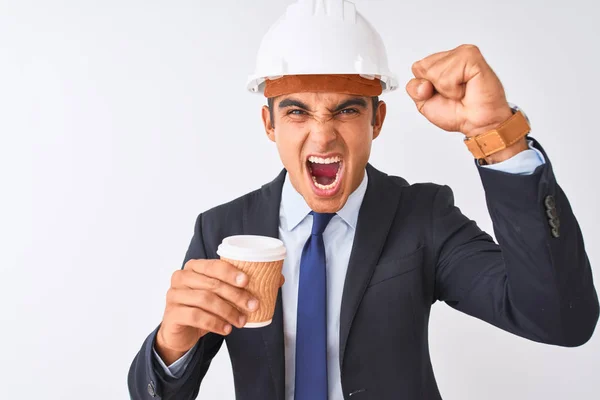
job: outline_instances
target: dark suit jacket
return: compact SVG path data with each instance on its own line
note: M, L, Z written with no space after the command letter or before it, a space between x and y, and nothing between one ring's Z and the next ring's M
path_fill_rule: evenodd
M461 311L515 334L535 341L562 346L580 346L591 337L598 319L598 301L580 229L565 195L555 180L551 164L546 156L546 163L529 176L512 175L479 167L499 247L455 206L450 188L433 184L409 184L402 178L389 176L368 165L369 184L360 211L343 293L339 330L341 378L344 397L351 400L370 399L441 400L433 373L428 346L428 323L431 305L439 299ZM225 339L233 367L236 398L242 400L284 400L284 344L281 299L280 295L272 324L262 329L235 329L227 338L211 333L200 340L188 369L180 379L174 380L166 376L153 358L152 351L156 330L146 339L130 368L128 383L132 399L195 399L211 361ZM218 258L215 250L225 236L240 234L255 234L278 237L279 207L285 174L284 170L274 181L251 193L199 215L186 259ZM560 227L552 232L551 221Z

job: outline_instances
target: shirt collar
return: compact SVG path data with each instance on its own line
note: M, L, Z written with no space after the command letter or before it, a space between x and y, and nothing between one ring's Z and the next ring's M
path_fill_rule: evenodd
M304 219L311 211L301 194L296 191L290 181L288 172L286 175L282 191L281 210L286 221L286 226L282 227L288 231L292 231L297 225L301 223ZM351 227L356 230L359 211L363 201L366 192L368 181L368 175L366 170L363 179L358 187L349 197L343 208L336 213Z

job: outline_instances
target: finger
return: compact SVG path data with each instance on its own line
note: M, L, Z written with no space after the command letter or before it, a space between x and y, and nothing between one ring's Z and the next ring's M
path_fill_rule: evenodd
M427 100L432 97L435 93L434 87L428 80L415 78L410 80L406 86L407 93L408 93L415 103L419 102L423 102Z
M434 85L435 90L447 98L455 100L461 100L464 96L466 88L466 83L465 70L467 67L467 60L458 56L454 53L446 56L422 71L422 75Z
M247 319L246 315L231 304L216 294L212 292L204 290L182 289L176 289L170 288L167 294L167 303L174 305L183 305L198 308L208 312L240 328L244 326Z
M191 270L181 270L174 273L172 279L171 288L176 289L186 289L205 290L210 291L218 295L225 300L235 305L240 309L246 310L252 312L259 308L258 300L251 295L247 290L233 286L216 278L209 277Z
M438 59L432 63L421 63L414 68L418 70L419 76L428 80L434 84L435 89L445 97L456 100L460 100L464 97L467 83L479 75L484 76L491 70L477 46L471 45L461 45L447 54L446 56Z
M439 121L444 121L444 123L438 126L447 131L459 131L459 124L456 117L460 114L456 108L458 103L455 101L447 98L438 93L436 93L428 100L416 102L417 108L421 114L430 120L435 119Z
M170 323L171 323L183 326L189 326L222 335L228 335L232 330L231 324L225 320L205 310L199 308L181 305L173 308L165 318Z
M283 274L282 273L280 280L280 285L279 285L280 287L284 285L283 284L285 283L285 278Z
M436 53L426 57L423 59L413 63L412 67L412 71L416 78L425 78L423 72L428 70L431 66L441 59L446 57L451 51L444 51L442 52Z
M211 277L238 287L243 287L247 286L249 279L247 275L231 264L221 260L190 260L183 269L190 269L198 273Z

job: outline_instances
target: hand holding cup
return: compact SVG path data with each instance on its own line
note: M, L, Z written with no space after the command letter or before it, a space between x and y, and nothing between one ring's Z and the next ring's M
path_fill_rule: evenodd
M178 359L195 345L197 341L209 332L221 335L229 335L234 327L262 327L271 322L278 289L284 282L281 272L285 250L282 242L276 239L254 236L234 236L224 240L217 253L230 258L219 260L189 260L182 270L175 271L172 276L162 322L157 335L155 347L164 362L169 365Z

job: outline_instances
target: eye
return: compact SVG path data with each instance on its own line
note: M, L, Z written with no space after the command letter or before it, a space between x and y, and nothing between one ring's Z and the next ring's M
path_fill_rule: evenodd
M348 108L350 109L344 109L339 112L342 114L357 114L358 112L359 111L353 108Z
M292 109L287 112L286 115L304 115L307 113L303 110L299 109Z

